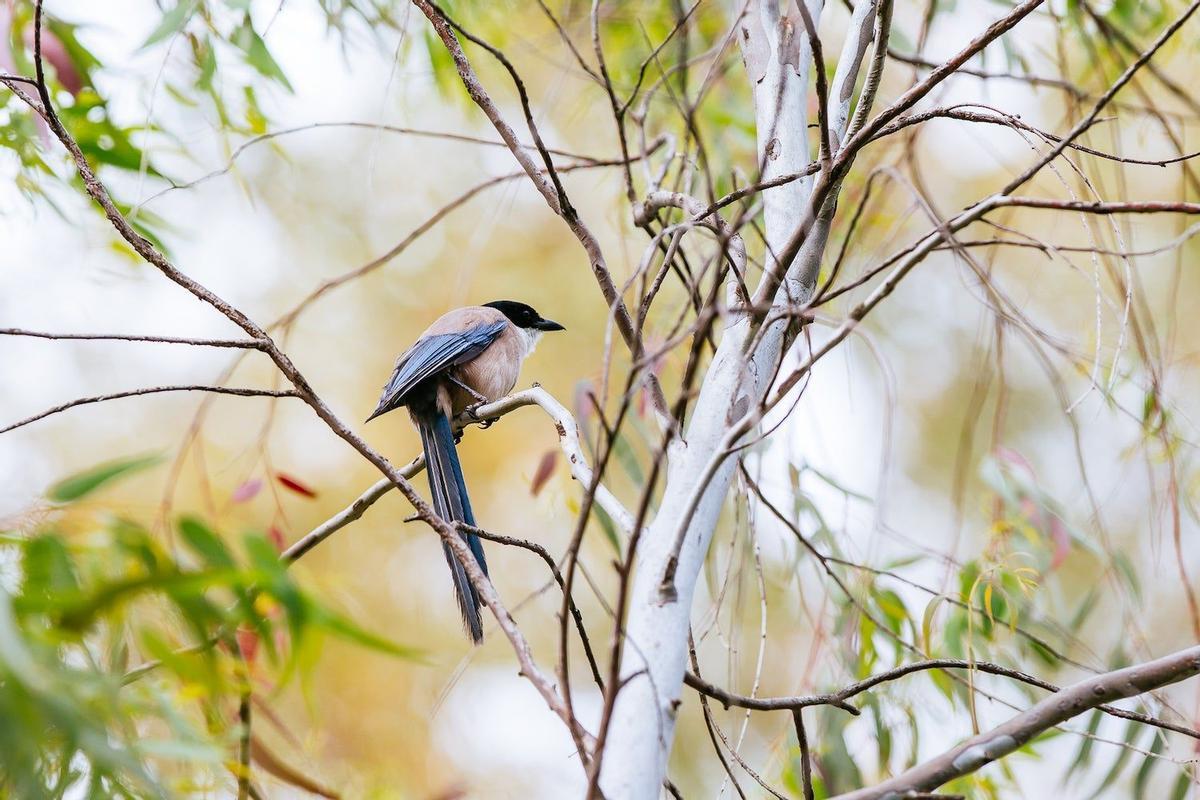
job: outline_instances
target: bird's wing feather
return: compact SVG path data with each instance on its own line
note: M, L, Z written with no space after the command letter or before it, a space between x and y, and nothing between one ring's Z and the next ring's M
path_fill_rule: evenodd
M404 405L406 396L417 384L449 368L471 360L476 357L496 339L509 323L505 321L497 321L460 332L430 335L422 338L400 356L390 379L384 388L378 405L371 418Z

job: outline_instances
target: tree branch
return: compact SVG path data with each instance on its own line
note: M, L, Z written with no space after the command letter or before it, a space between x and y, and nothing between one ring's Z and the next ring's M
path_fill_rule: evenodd
M128 334L77 334L44 332L13 328L0 328L0 335L7 336L38 338L52 340L117 341L163 343L222 348L263 349L263 342L252 339L210 339Z
M1039 734L1065 721L1106 703L1150 691L1188 678L1200 673L1200 644L1152 661L1092 677L1055 693L996 728L973 737L940 755L880 784L837 796L836 800L878 800L908 796L913 793L930 792L955 778L975 772L987 764L1013 752Z
M712 684L689 672L685 677L686 684L700 693L719 701L727 708L733 706L762 711L794 710L817 705L832 705L857 716L861 711L850 705L846 701L883 683L892 681L920 671L953 669L972 670L1008 678L1053 692L1061 691L1060 687L1018 670L987 662L956 659L932 659L904 664L849 685L837 691L823 694L786 697L751 697L733 693ZM1111 716L1145 724L1200 740L1199 731L1145 714L1130 711L1109 705L1098 705L1096 709Z
M274 390L203 385L172 385L138 389L80 398L59 405L9 425L0 429L1 434L20 428L66 410L79 406L142 395L173 392L191 392L196 391L246 397L270 397L275 398L302 397L296 390Z

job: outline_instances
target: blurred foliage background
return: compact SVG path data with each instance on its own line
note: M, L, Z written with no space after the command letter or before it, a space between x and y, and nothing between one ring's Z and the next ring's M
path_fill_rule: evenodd
M1109 668L1194 641L1185 596L1199 570L1194 459L1197 371L1195 246L1186 219L1147 217L1114 225L1022 210L1004 224L1055 244L1150 250L1177 239L1175 247L1134 260L1017 248L982 250L990 277L1068 358L1052 366L1022 332L996 324L983 283L944 252L924 263L850 343L818 368L791 422L756 452L714 544L693 621L706 677L767 695L831 689L918 655L1001 661L1060 683L1080 674L1070 662ZM255 782L271 798L324 790L350 797L569 797L583 778L565 733L519 676L502 636L472 650L462 638L438 542L393 494L287 571L275 554L350 502L379 476L293 401L165 394L82 407L5 434L0 453L0 769L8 796L225 796L235 791L241 748L252 748ZM501 298L522 299L568 327L529 360L521 385L538 381L594 426L588 392L601 392L608 318L577 244L520 175L506 149L431 133L492 139L436 40L409 5L379 0L88 2L50 2L46 53L63 119L134 222L185 270L271 329L343 419L365 418L398 353L447 308ZM0 325L53 331L232 337L233 327L139 262L114 236L39 123L6 93L0 127ZM80 396L179 382L278 387L271 365L257 353L156 344L0 338L0 425ZM1044 797L1049 784L1064 798L1187 797L1192 744L1095 714L1041 739L1022 754L948 788L969 797ZM932 671L871 694L858 720L831 709L812 714L820 797L878 779L1010 712ZM581 495L562 465L535 486L539 463L561 458L548 421L529 410L467 434L460 449L480 524L563 552ZM576 66L536 3L457 1L444 8L507 53L524 77L549 145L592 159L618 156L607 98ZM670 95L713 81L697 117L717 195L745 182L755 169L753 108L736 53L721 50L730 9L703 2L671 62L709 54L668 79L645 110L646 130L684 133ZM1108 3L1093 18L1071 1L979 65L997 71L1055 73L1098 93L1129 57L1102 35L1105 23L1135 41L1148 41L1178 10L1170 3ZM949 212L1016 172L1030 148L1014 134L937 121L872 153L872 164L894 164ZM1163 82L1145 80L1088 143L1127 155L1157 157L1196 138L1196 109ZM646 239L631 223L619 171L568 157L567 185L621 281L633 273ZM559 602L544 565L525 551L488 546L492 577L546 663L553 661ZM602 37L615 84L626 89L681 12L676 2L602 3ZM763 779L798 798L797 746L787 717L713 710L714 717ZM844 266L854 276L927 227L910 194L889 190L867 206ZM694 696L686 698L671 774L686 798L731 795ZM946 87L937 101L991 103L1046 129L1060 128L1065 96L1019 82L963 80ZM1099 184L1125 198L1196 199L1187 163L1163 169L1090 164ZM925 56L945 57L996 14L994 2L934 2ZM584 542L583 616L606 632L615 541L597 525ZM618 445L608 484L634 498L648 471L649 426L635 418ZM2 69L31 75L30 3L3 6ZM361 430L397 464L420 449L406 419L394 414ZM1199 66L1193 35L1155 59L1163 73L1185 83ZM914 52L926 4L897 3L894 49ZM504 71L474 50L482 77L514 121L520 110ZM586 4L555 7L579 47L588 46ZM991 694L1023 706L1041 693L978 676ZM1195 688L1180 687L1152 704L1170 703L1196 725ZM600 699L580 674L575 703L594 720ZM836 43L848 15L832 3L821 32ZM897 95L914 73L891 63L883 90ZM751 481L773 500L780 518L747 498ZM792 525L833 561L823 565L796 541ZM866 171L848 181L847 198L866 192ZM682 354L662 365L668 382L682 370ZM1134 322L1113 271L1129 280ZM850 597L826 579L825 566L842 577ZM831 254L849 230L840 216ZM835 318L855 294L822 311ZM665 336L670 313L649 326ZM668 307L687 298L670 286Z

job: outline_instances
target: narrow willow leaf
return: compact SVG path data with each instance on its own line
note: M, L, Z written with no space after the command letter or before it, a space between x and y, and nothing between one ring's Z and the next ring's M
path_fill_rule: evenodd
M933 622L938 608L947 598L943 595L939 594L932 598L926 606L923 616L921 630L923 651L927 658L931 658L933 649L931 635Z
M264 41L252 26L249 15L247 15L243 23L234 33L232 39L233 44L244 52L247 63L265 77L275 80L290 92L293 90L291 85L282 69L271 54Z
M1169 800L1184 800L1192 784L1192 780L1187 772L1181 773L1172 790Z
M1126 727L1124 742L1127 746L1120 748L1119 755L1108 772L1099 784L1093 796L1098 797L1107 788L1113 787L1133 752L1132 746L1138 737L1145 729L1140 722L1130 721Z
M196 517L186 516L179 521L179 530L185 544L210 566L232 568L234 564L234 560L220 537Z
M424 653L419 649L393 642L385 638L365 630L349 619L326 609L318 609L315 613L316 622L331 633L362 646L408 660L425 661Z
M1095 741L1094 737L1099 727L1102 717L1102 712L1093 710L1086 730L1088 735L1083 740L1080 748L1065 775L1063 781L1064 786L1073 773L1089 765L1091 761L1091 754Z
M142 48L148 47L169 37L181 31L191 16L197 0L180 0L174 8L164 14L158 26L153 30L142 44Z
M1152 771L1158 764L1161 759L1154 757L1162 753L1164 746L1165 736L1157 731L1153 737L1150 749L1151 756L1146 757L1135 775L1133 790L1135 800L1144 800L1146 788Z
M602 530L607 540L617 554L621 554L621 543L614 522L608 514L599 504L593 503L592 508L593 514L600 524Z
M153 454L108 462L62 480L52 486L47 493L47 497L54 502L66 503L81 499L118 478L127 476L155 465L161 461L161 455Z

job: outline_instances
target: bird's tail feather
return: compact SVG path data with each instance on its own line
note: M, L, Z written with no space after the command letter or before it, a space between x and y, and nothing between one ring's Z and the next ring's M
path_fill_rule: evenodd
M451 425L447 416L438 409L429 413L413 415L421 437L426 461L426 469L436 513L443 519L452 523L458 521L474 527L475 521L470 504L460 463L457 456ZM466 630L473 642L478 643L482 640L481 602L466 574L465 570L449 547L443 542L445 555L451 570L457 599L463 618ZM479 536L465 533L464 538L482 570L487 575L486 561Z

